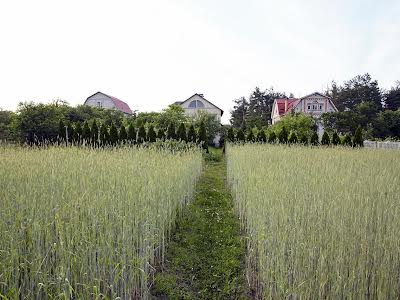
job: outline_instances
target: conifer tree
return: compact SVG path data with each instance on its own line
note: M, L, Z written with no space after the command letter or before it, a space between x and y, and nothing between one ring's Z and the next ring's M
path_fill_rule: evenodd
M288 137L288 133L285 126L284 125L279 133L278 138L280 143L287 143Z
M288 143L291 144L296 144L298 140L298 138L295 132L293 131L292 131L289 136L288 139Z
M324 132L321 139L321 144L324 145L328 146L330 143L330 138L327 132L328 131L324 131Z
M91 133L89 125L87 121L85 121L84 124L82 131L82 140L85 144L89 144L90 142L91 137Z
M66 141L66 127L63 121L61 120L59 121L58 136L59 142L64 141Z
M303 133L303 134L300 135L299 142L300 144L307 145L308 143L308 139L307 135Z
M206 128L204 123L203 120L200 124L199 131L199 141L202 145L202 148L207 150L208 152L208 140Z
M156 134L155 129L154 131L154 126L152 125L150 125L148 129L147 136L147 141L151 143L156 142L157 137Z
M269 134L268 138L268 142L271 143L275 143L277 138L275 132L273 131Z
M138 132L137 143L140 144L144 143L146 140L146 131L144 125L142 124L139 128Z
M187 137L185 124L182 122L178 128L177 135L177 139L181 140L182 141L186 141L187 143Z
M343 139L342 141L342 145L347 146L351 146L352 144L352 139L350 135L348 134L346 134Z
M176 134L175 127L174 123L170 123L169 127L168 125L167 134L167 139L176 139Z
M355 132L353 140L353 147L363 147L363 141L362 130L360 126L359 125Z
M106 127L105 123L102 123L100 127L99 139L101 147L102 146L106 146L109 142L109 134L107 126Z
M92 126L91 129L91 139L93 144L96 145L98 144L99 136L99 129L97 125L96 120L93 120Z
M122 124L120 128L119 135L119 141L123 144L125 144L127 140L127 132L124 125Z
M193 124L191 124L189 128L188 135L188 141L191 142L196 143L197 139L197 137L195 129Z
M157 132L157 139L161 140L159 141L164 141L165 139L165 133L164 129L160 128L159 128Z
M71 123L68 123L66 135L67 135L66 137L68 141L69 144L71 144L73 140L74 132L73 128Z
M116 146L118 143L119 138L118 137L118 131L114 123L111 123L110 130L110 132L109 141L112 146Z
M236 140L240 142L244 142L245 140L245 136L244 132L242 128L241 128L237 131Z
M230 127L228 130L227 134L227 138L229 142L234 142L235 140L235 136L233 127Z
M247 136L247 142L254 142L255 140L255 138L252 130L250 127L249 132Z
M134 144L136 141L136 131L134 125L131 123L130 125L129 123L127 135L127 139L129 143Z
M82 134L82 128L80 122L77 122L75 125L74 133L73 135L73 139L74 143L78 144L78 146L81 142Z
M263 143L265 143L267 140L267 138L264 130L260 130L258 133L257 137L257 141Z
M312 135L310 140L310 144L315 146L319 144L319 140L318 135L316 131L314 131Z
M339 135L338 135L337 131L334 131L333 135L332 136L331 144L334 145L339 145L341 143Z

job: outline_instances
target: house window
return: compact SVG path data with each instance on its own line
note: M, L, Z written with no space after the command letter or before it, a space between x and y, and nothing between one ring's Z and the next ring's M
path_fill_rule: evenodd
M203 103L204 102L202 102L198 100L194 100L190 102L188 107L191 108L203 108L205 107Z
M101 108L102 106L102 104L99 100L97 103L97 107Z
M309 106L308 104L308 110L312 109L311 108L310 104Z

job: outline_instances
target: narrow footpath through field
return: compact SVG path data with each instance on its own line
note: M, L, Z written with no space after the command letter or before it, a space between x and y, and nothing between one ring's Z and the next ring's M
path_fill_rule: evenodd
M178 221L176 230L168 246L165 264L156 276L155 283L152 292L154 299L247 299L247 293L244 272L245 243L240 231L239 221L235 215L231 196L226 186L226 162L221 150L211 149L211 153L207 156L205 168L196 189L195 199L189 206Z

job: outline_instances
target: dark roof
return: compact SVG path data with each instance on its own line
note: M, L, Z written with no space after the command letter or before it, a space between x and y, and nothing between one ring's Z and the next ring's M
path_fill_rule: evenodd
M87 100L95 95L100 93L108 97L112 100L114 104L116 109L127 114L132 114L132 112L128 104L125 102L117 98L106 94L99 91L99 92L96 93L88 97L85 102L85 104Z

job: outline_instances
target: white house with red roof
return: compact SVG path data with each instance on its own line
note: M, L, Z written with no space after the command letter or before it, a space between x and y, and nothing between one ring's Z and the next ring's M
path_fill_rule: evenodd
M286 115L292 113L290 112L300 113L300 112L313 117L319 119L323 113L330 112L334 112L338 111L330 97L317 92L300 98L285 98L275 99L273 104L271 117L272 121L272 125L276 123L280 120Z
M84 103L84 105L92 106L101 108L110 109L115 109L120 111L124 113L125 117L126 116L132 115L132 111L127 103L115 97L105 94L101 92L98 92L88 97Z

